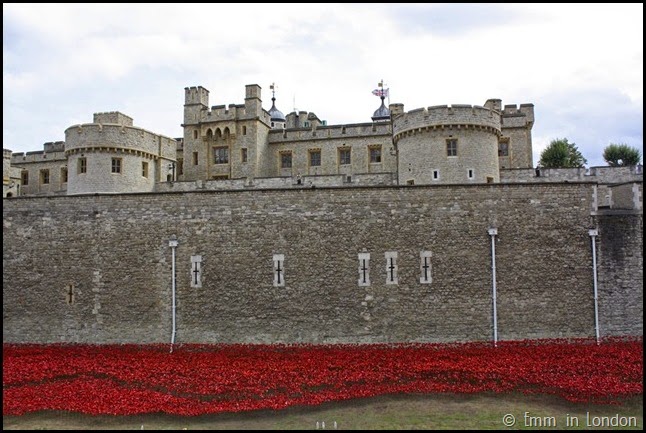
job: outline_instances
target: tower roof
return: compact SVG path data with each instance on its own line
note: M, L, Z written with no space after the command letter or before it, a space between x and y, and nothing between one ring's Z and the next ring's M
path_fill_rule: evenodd
M275 84L273 83L269 86L272 91L272 106L268 112L270 116L272 122L286 122L286 120L285 116L281 111L276 108L275 103L276 98L275 97Z
M285 116L281 111L276 108L275 103L276 98L272 96L272 106L268 112L271 118L271 121L277 121L284 122L286 121Z
M385 106L384 101L384 96L381 96L381 105L374 113L372 117L373 122L374 121L385 120L389 120L390 118L390 110Z

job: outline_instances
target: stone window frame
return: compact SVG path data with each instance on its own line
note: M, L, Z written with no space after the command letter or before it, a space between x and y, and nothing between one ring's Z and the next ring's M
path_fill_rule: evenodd
M60 170L61 183L67 183L68 181L68 170L67 166L63 166Z
M191 262L190 281L190 288L202 288L202 255L195 255L190 257Z
M293 154L292 150L284 150L279 152L279 165L281 169L288 169L293 167Z
M308 166L311 167L321 167L322 163L322 157L321 148L310 148L312 149L308 149ZM314 160L313 159L313 155L318 155L318 164L313 164Z
M50 170L48 169L41 169L40 172L40 183L44 185L46 184L50 184Z
M420 284L432 284L432 271L433 273L432 264L432 252L429 250L424 250L420 252Z
M499 139L498 148L498 156L501 157L508 157L509 155L509 150L510 138L506 137L504 138Z
M386 285L399 285L398 276L398 263L397 265L398 257L398 251L386 251L384 255L386 262Z
M225 164L229 164L229 146L217 146L213 148L213 160L215 165Z
M246 148L241 148L241 163L247 163L248 161L248 149Z
M359 263L358 270L359 273L358 286L362 286L367 287L371 285L370 278L370 253L364 252L362 253L358 253L358 259ZM364 279L364 265L365 267L365 282Z
M146 161L142 161L142 177L147 178L149 177L149 163Z
M370 145L368 146L369 156L369 160L370 164L380 164L383 162L383 158L382 145ZM377 159L379 160L374 160Z
M352 148L350 147L344 146L346 147L339 147L338 150L338 164L339 166L344 165L351 165L352 163L352 151L351 153ZM344 154L347 154L347 159L344 158Z
M474 180L475 178L475 170L472 168L468 168L467 171L467 179L470 180Z
M273 287L285 287L285 254L273 254ZM282 264L282 269L280 268L280 264Z
M80 157L79 159L78 157L77 168L77 174L86 174L87 172L87 158L85 157Z
M456 138L451 137L446 139L446 149L447 157L457 157L458 155L458 139Z
M199 152L195 151L194 151L192 155L193 161L193 165L198 165L199 163Z
M432 172L432 181L439 181L440 179L440 170L438 169L433 169Z
M27 170L22 170L21 173L21 185L24 186L28 186L29 184L29 171Z
M122 174L123 170L122 169L122 158L118 157L112 157L111 160L111 173L114 174Z
M182 176L183 174L183 158L178 158L177 161L177 176Z

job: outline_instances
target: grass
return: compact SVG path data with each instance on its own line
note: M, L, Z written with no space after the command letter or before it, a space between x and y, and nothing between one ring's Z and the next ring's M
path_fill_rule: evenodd
M336 428L340 430L427 429L500 429L504 430L521 429L592 429L586 425L586 415L593 417L633 417L637 425L627 429L643 430L643 395L626 400L620 405L599 405L569 402L559 397L541 395L501 394L439 394L417 395L394 395L327 403L316 406L291 407L280 411L263 410L240 413L226 413L193 417L181 417L164 414L152 414L132 416L95 416L64 412L42 412L3 417L3 430L38 429L106 430L110 429L181 430L311 430L320 429L330 430ZM517 419L513 427L505 427L502 417L510 413ZM566 425L567 418L580 420L578 428ZM609 427L613 429L626 429L619 427Z

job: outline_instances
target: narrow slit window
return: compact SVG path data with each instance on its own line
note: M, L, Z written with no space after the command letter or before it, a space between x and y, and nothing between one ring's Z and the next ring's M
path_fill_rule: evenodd
M432 280L431 270L431 261L432 253L429 251L420 251L420 284L431 284Z
M273 257L273 268L274 278L273 285L276 287L280 287L285 286L285 279L284 258L284 254L275 254Z
M394 285L398 284L398 271L397 260L398 252L385 252L386 264L386 271L387 275L386 284L389 285Z
M191 256L191 287L198 288L202 287L202 268L201 270L202 257L200 254L195 256Z
M358 253L359 267L358 269L359 273L358 286L370 286L370 253Z

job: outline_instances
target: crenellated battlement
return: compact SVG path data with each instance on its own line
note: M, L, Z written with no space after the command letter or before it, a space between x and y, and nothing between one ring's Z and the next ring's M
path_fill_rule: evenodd
M106 112L94 113L93 118L93 123L102 124L113 124L129 126L133 126L133 118L122 113L118 111L112 111Z
M229 106L223 105L212 106L211 108L202 110L200 114L200 122L226 121L239 119L245 117L246 112L244 104L229 104Z
M121 149L125 151L135 151L153 155L159 155L160 144L162 148L176 149L176 140L172 138L163 136L138 127L112 124L100 124L92 123L71 126L65 130L65 151L67 155L87 149ZM168 157L175 157L169 153Z
M500 114L495 110L475 105L454 104L452 105L442 105L426 107L415 109L397 116L394 120L393 131L396 141L402 134L420 129L441 128L448 126L485 128L491 129L495 134L500 134L501 126L501 121Z
M502 113L502 124L503 128L516 127L532 127L534 122L534 105L530 103L525 103L518 106L514 104L505 105Z
M198 104L208 106L209 96L209 91L205 88L201 86L195 86L191 87L185 87L185 105Z
M361 137L391 135L391 127L389 122L385 123L368 123L341 125L320 126L312 128L296 128L280 130L273 130L269 132L269 144L276 143L295 142L302 141L340 139L345 139Z
M55 142L48 142L44 143L44 151L47 152L63 152L65 149L65 142L63 141L57 141Z

